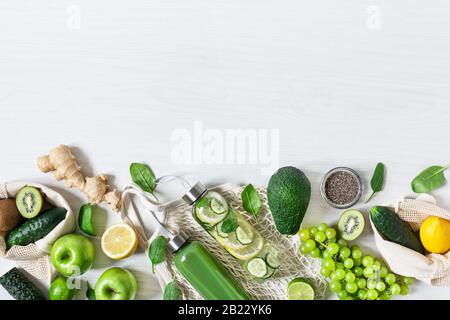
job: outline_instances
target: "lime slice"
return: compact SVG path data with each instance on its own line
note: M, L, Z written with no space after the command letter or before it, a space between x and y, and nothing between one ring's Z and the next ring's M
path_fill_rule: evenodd
M243 247L239 249L235 249L224 246L231 255L238 259L242 261L247 261L251 259L256 257L261 251L264 245L264 240L259 234L255 234L255 237L252 243Z
M196 217L202 222L210 225L213 226L217 224L223 220L226 216L227 215L226 213L218 215L208 207L196 207L195 214L196 212Z
M247 265L247 269L250 274L257 278L262 278L266 275L268 270L266 262L261 258L255 258L251 260L250 260Z
M244 245L246 245L250 244L253 240L253 233L250 229L251 233L247 233L245 229L240 226L238 226L236 230L236 237L239 242Z
M288 299L291 300L314 300L315 293L313 288L309 281L303 278L296 278L289 283L288 288Z

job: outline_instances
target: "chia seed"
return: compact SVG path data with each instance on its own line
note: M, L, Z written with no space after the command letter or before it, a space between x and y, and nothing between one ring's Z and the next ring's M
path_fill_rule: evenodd
M327 198L333 203L337 205L345 205L350 203L356 199L360 190L360 185L358 179L350 173L345 171L337 171L329 176L325 183L325 193Z

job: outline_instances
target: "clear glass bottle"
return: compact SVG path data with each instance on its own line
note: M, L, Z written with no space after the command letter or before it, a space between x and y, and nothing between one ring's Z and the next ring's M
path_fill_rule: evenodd
M253 277L261 281L267 280L273 276L280 267L280 263L279 250L265 239L261 235L247 220L245 216L240 213L233 208L219 192L209 191L200 183L198 183L182 198L193 207L192 213L195 220L232 256L238 260L245 270Z

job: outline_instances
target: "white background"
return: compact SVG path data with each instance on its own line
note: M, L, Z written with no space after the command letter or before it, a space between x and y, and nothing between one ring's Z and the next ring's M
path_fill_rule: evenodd
M192 174L210 185L226 182L247 183L265 187L269 177L260 175L259 165L175 165L171 157L173 132L177 129L192 129L194 121L202 121L205 128L216 129L237 128L280 129L279 157L280 165L294 165L305 171L313 183L313 197L305 225L322 221L336 222L340 213L324 205L318 191L321 176L334 166L343 165L354 167L368 180L376 163L383 160L388 169L386 189L372 204L392 201L410 193L410 181L422 169L433 164L450 163L450 59L450 6L447 1L419 0L397 1L297 1L252 0L246 1L111 0L47 1L2 0L0 4L0 125L1 131L0 180L26 179L45 183L61 192L71 203L76 211L85 201L77 191L70 191L37 170L35 163L37 157L60 143L72 145L87 174L105 172L114 177L113 183L120 187L129 183L128 166L132 161L144 161L152 166L157 175L173 173ZM157 298L161 294L144 253L140 253L118 264L134 270L140 282L139 298ZM418 284L412 287L411 299L431 299L450 298L450 288L433 288ZM110 263L100 252L93 270L85 276L93 282ZM381 29L369 28L367 8L373 5L380 9ZM450 209L450 185L434 193L441 205ZM118 218L110 212L98 226L100 232ZM366 249L375 245L368 229L361 240ZM80 9L80 30L73 28L73 9ZM0 263L0 274L11 267L3 259ZM0 298L9 298L1 288Z

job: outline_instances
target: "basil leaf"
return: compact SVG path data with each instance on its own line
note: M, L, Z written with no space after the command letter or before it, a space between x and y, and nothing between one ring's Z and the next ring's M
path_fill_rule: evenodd
M261 201L259 196L256 190L252 184L250 184L246 186L242 192L241 196L243 203L243 207L247 212L251 214L256 218L257 214L260 212L261 208Z
M432 191L442 186L446 183L446 179L444 175L444 171L450 168L450 165L444 166L439 166L435 165L437 166L432 166L428 168L421 172L418 176L414 178L411 184L412 190L416 193L424 193Z
M175 281L171 281L173 282L168 283L164 290L163 296L163 300L181 300L181 293L179 289L177 287Z
M237 229L238 225L237 221L234 218L230 216L228 216L223 222L221 227L221 231L225 233L229 233L233 232Z
M139 186L144 191L149 193L153 193L156 186L156 178L153 172L150 167L145 164L137 163L132 163L130 166L130 174L133 182Z
M376 193L382 191L384 185L385 171L385 167L383 163L378 163L373 174L371 181L371 187L373 192L366 202L367 203L372 200Z
M96 300L95 291L90 285L91 284L87 283L87 287L86 296L88 300Z
M148 253L148 255L151 261L152 265L152 272L155 273L155 267L156 265L165 261L165 255L167 246L167 242L168 242L166 238L162 236L158 236L158 237L154 239L150 245Z

